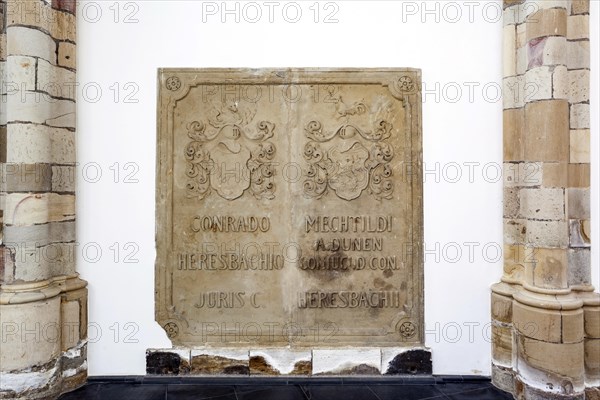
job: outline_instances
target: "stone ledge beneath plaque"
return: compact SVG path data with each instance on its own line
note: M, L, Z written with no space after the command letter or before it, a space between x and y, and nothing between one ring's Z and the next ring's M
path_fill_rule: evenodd
M415 348L359 348L337 349L284 349L280 348L254 349L216 349L212 348L198 349L177 348L173 349L148 349L146 353L146 370L148 375L211 376L234 375L261 376L350 376L405 375L432 375L431 350L416 346Z

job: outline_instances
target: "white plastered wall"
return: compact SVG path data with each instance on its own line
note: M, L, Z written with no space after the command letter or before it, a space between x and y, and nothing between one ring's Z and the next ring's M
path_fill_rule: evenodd
M501 82L501 1L462 2L340 1L256 2L251 7L245 2L227 1L228 14L224 13L222 2L164 1L81 1L78 11L78 199L78 269L89 284L89 375L145 374L145 349L170 346L163 330L154 321L154 235L156 79L158 67L415 67L423 70L423 136L425 172L424 199L426 260L425 265L425 304L426 344L432 349L434 374L490 374L489 311L490 285L500 279L502 262L495 252L502 247L502 181L497 175L502 162L502 107L498 92ZM594 182L598 182L598 116L594 112L593 149ZM597 52L593 72L594 99L598 100ZM598 237L598 206L593 207L594 238ZM594 281L598 284L598 262L594 261ZM593 41L598 39L598 26L593 24ZM256 10L263 12L259 22L248 22L257 18ZM597 184L591 201L598 200ZM303 13L294 24L297 8ZM596 16L599 7L592 1Z

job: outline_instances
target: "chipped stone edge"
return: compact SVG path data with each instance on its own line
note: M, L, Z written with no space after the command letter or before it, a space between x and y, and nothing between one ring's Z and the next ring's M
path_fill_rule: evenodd
M296 368L298 362L308 362L312 364L313 355L310 349L303 350L301 349L262 349L258 350L250 350L250 360L254 357L262 357L269 366L281 375L290 375Z

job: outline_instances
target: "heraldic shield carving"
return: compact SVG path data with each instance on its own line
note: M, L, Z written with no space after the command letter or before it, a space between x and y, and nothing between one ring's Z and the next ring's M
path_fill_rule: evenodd
M208 118L208 126L202 121L193 121L187 126L188 136L192 140L185 149L185 156L188 167L186 174L189 179L187 185L188 196L202 199L211 193L211 189L224 199L233 200L241 196L248 188L256 198L265 198L270 199L274 197L273 171L270 163L275 153L275 145L267 140L274 136L275 125L267 121L259 121L254 128L250 126L257 111L247 104L243 105L232 102L213 110L213 115Z

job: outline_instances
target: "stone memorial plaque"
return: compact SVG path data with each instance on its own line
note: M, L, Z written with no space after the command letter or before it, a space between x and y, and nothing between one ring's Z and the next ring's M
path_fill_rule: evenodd
M176 346L267 346L332 347L349 345L366 346L407 346L423 344L422 174L420 70L410 69L160 69L158 79L156 318Z

